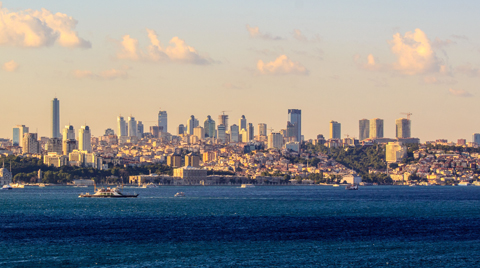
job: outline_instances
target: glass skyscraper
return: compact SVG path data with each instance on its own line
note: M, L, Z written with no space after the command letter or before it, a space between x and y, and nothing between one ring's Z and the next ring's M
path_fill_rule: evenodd
M52 132L51 137L54 138L61 138L60 129L60 119L59 121L60 116L59 107L59 100L56 98L54 98L52 102Z
M288 120L294 127L294 136L296 139L296 141L301 141L301 110L297 109L289 109L288 112Z

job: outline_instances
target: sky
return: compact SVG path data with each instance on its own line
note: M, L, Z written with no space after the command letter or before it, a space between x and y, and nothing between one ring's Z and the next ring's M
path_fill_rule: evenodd
M116 130L116 116L133 116L144 123L146 130L156 123L159 109L168 111L168 131L175 135L177 126L186 122L192 114L202 122L210 114L215 121L224 110L229 116L229 124L237 123L242 114L257 128L257 123L264 123L275 131L286 128L288 109L302 109L302 132L307 140L322 134L329 139L329 121L334 120L342 123L342 136L359 137L359 119L383 118L385 137L395 137L395 120L411 113L412 135L425 141L444 138L453 141L464 138L471 142L472 133L480 133L479 79L480 69L479 1L164 1L47 1L6 0L1 2L0 17L0 73L1 89L0 138L12 138L12 127L22 123L41 136L51 136L51 101L56 96L60 101L60 125L72 124L76 130L86 123L92 130L94 136L101 136L108 127Z

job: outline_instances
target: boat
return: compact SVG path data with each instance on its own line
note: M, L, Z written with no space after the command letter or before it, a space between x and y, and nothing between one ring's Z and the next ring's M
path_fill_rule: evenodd
M143 188L156 188L157 186L155 184L151 183L147 184L143 184L142 187Z
M8 185L3 185L2 190L12 190L13 188L13 187L7 184Z
M184 197L185 195L185 193L183 192L178 192L173 196L176 197Z
M408 185L410 186L408 187L416 187L418 185L413 183Z
M345 189L348 190L358 190L358 186L354 184L350 184L346 186Z
M40 183L39 182L38 187L45 187L45 184L44 183Z
M331 186L335 187L339 187L341 185L337 184L334 184Z
M458 186L470 186L471 184L470 183L466 181L461 181L463 182L458 183Z
M111 187L106 188L102 188L96 189L96 185L94 185L94 189L95 193L93 194L87 193L83 193L79 195L79 198L134 198L138 197L138 194L123 194L120 190L119 188L109 188Z
M77 185L73 187L80 188L88 188L88 185Z
M241 187L239 188L249 188L256 187L252 184L241 184Z
M13 188L23 188L26 186L23 184L16 183L14 184L9 185Z

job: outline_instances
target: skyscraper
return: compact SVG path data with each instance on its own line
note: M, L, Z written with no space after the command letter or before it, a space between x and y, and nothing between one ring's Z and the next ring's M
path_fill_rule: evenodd
M59 104L59 100L56 98L54 98L52 102L52 132L51 137L54 138L61 138L60 129L60 117Z
M63 140L75 139L75 135L74 128L72 125L67 125L63 130Z
M118 116L120 117L117 117L117 124L118 132L117 132L119 137L123 136L127 136L126 125L126 123L123 117L122 116Z
M341 139L341 123L339 123L335 121L331 120L333 121L330 121L330 138L333 139Z
M79 140L78 149L81 151L86 151L90 154L92 150L91 145L91 134L89 126L81 126L81 127L79 131Z
M216 137L216 128L215 121L210 117L212 116L208 115L204 122L205 137L217 138Z
M248 123L247 130L249 135L248 140L250 141L254 139L254 127L252 123Z
M198 126L194 128L194 136L197 136L199 140L204 140L205 136L205 131L203 127L199 126Z
M396 137L399 138L410 138L411 136L411 122L409 119L401 118L396 120Z
M23 142L22 147L22 153L27 154L38 154L41 152L40 149L40 142L39 144L37 133L25 133L23 138L22 141Z
M476 145L480 145L480 133L474 133L472 136L472 142L478 144Z
M127 121L128 127L128 136L131 137L137 136L137 125L136 121L134 117L130 116Z
M267 136L267 124L263 123L259 123L258 126L258 135L261 136Z
M268 149L274 148L279 149L281 149L283 146L283 136L279 133L278 133L273 132L268 135Z
M196 126L196 122L198 122L194 116L195 115L191 115L190 119L187 122L187 126L186 130L187 134L192 135L194 134L194 129L197 125Z
M295 135L296 141L301 141L301 135L302 137L301 130L301 110L297 109L289 109L288 112L288 121L294 126L295 130Z
M62 151L64 155L67 155L74 150L77 149L77 142L75 138L75 134L74 127L71 125L67 125L63 130L63 132Z
M233 142L239 142L239 128L236 124L232 124L234 125L231 125L230 130L230 136L231 134L230 141Z
M163 127L163 132L168 132L167 126L168 126L167 116L167 112L165 111L159 111L158 116L158 125L159 127Z
M239 120L239 130L246 129L247 127L247 121L244 115L243 114Z
M228 129L228 115L222 114L224 115L219 115L218 118L218 122L219 120L218 124L220 125L224 125L225 128Z
M185 133L185 128L183 124L180 124L178 127L177 131L179 136L180 135L181 135Z
M138 121L137 126L137 136L139 139L143 138L144 130L144 126L142 122L143 121Z
M12 139L14 147L15 146L23 146L23 140L24 134L29 132L29 128L24 125L18 125L13 128L13 139Z
M361 141L369 138L370 136L370 121L367 119L363 119L359 120L359 140Z
M226 127L223 125L218 125L217 128L217 139L219 143L225 143L226 141Z
M371 120L370 121L370 134L369 132L370 138L383 138L384 136L384 123L383 119L375 118Z

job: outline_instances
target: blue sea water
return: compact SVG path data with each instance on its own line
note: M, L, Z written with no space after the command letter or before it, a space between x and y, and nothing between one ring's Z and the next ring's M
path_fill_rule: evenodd
M480 187L405 187L383 186L361 187L357 192L326 186L269 186L244 189L225 187L186 187L126 188L123 192L140 193L137 199L100 199L78 198L79 192L93 192L93 188L53 187L16 189L9 191L0 191L0 267L7 267L480 267ZM181 191L185 192L187 197L175 198L174 194Z

